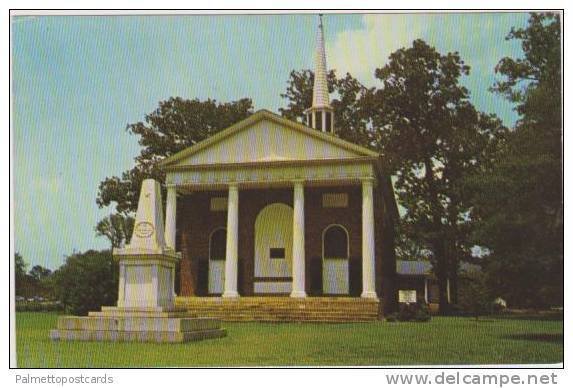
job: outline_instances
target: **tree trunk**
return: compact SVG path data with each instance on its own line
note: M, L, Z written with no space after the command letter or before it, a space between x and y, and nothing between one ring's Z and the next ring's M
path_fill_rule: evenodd
M435 186L432 160L429 159L424 160L425 171L425 177L427 181L431 203L432 222L434 225L434 231L437 235L433 240L433 245L436 267L435 272L438 279L439 297L439 313L446 316L450 311L447 295L447 283L449 270L448 265L449 262L447 254L446 240L443 234L444 228L441 215L442 209Z
M439 299L439 311L440 315L446 315L450 313L450 305L448 301L447 294L448 268L448 260L446 251L445 246L445 241L442 239L438 239L434 244L434 253L436 257L435 261L436 265L435 271L438 279Z

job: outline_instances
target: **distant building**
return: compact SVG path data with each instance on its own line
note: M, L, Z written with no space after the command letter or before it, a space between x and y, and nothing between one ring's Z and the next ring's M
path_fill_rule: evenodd
M439 306L439 289L437 278L433 272L431 261L421 260L397 260L396 266L398 298L399 302L406 303L410 303L422 301L430 305L431 309L436 311ZM465 272L472 270L478 270L479 266L473 264L462 262L460 265L460 276L456 279L447 279L446 290L449 303L456 303L457 299L457 284L463 276Z

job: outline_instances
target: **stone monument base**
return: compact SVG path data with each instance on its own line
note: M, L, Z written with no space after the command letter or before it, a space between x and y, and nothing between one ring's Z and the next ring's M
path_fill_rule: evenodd
M220 320L211 318L190 318L183 310L159 308L131 308L103 307L101 312L90 312L87 317L69 316L58 317L57 329L50 331L50 339L55 340L133 342L178 343L214 338L226 337L226 330L222 328Z

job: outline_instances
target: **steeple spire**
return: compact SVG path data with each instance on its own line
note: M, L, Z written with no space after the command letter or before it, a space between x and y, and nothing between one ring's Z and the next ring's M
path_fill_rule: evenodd
M313 89L313 98L312 107L319 108L329 106L329 97L327 79L327 75L326 58L324 42L324 33L322 19L322 13L319 17L319 23L316 41L315 64L315 74Z
M327 74L326 57L324 39L324 31L322 19L322 14L320 14L316 42L314 78L312 106L305 111L308 126L323 132L334 133L333 110L330 105L327 78Z

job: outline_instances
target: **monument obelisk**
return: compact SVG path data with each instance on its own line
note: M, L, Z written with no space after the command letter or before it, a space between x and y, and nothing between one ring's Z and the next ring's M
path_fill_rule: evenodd
M208 318L190 318L184 309L175 308L174 278L176 265L181 255L165 245L162 203L159 183L151 179L146 179L142 184L132 239L126 247L113 250L114 259L119 260L119 286L117 307L104 307L98 312L89 312L87 317L64 316L58 319L57 330L50 330L50 337L55 340L130 341L153 342L184 342L225 336L226 332L218 319Z
M175 267L181 255L165 245L163 215L160 186L158 182L151 179L145 179L142 184L132 238L129 245L124 248L117 248L113 250L114 259L119 260L119 273L118 308L157 311L170 311L174 309L174 289Z

